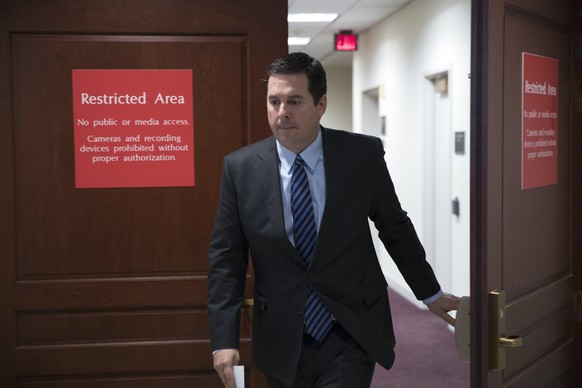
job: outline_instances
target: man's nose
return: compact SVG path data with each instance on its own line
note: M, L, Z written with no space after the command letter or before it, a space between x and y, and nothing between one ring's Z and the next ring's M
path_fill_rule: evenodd
M278 116L281 118L286 119L290 118L290 114L288 110L287 109L286 104L281 104L279 107Z

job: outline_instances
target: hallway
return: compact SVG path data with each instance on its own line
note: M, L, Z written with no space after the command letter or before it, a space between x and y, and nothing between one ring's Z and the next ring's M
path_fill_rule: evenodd
M462 361L457 353L453 331L447 329L446 324L427 310L421 310L390 289L389 291L396 341L396 359L393 367L389 372L377 365L371 388L418 388L422 387L439 388L466 388L470 386L470 364Z

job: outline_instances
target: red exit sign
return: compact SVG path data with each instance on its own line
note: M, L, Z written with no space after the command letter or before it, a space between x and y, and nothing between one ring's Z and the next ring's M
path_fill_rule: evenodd
M352 33L339 33L335 35L335 51L357 51L357 35Z

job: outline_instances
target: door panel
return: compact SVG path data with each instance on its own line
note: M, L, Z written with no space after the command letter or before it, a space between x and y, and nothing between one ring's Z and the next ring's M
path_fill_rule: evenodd
M570 370L568 363L558 368L552 364L556 362L556 354L566 356L572 349L572 335L569 324L573 290L569 243L571 237L569 232L570 226L570 87L570 32L557 22L551 23L541 16L537 18L510 6L506 10L504 31L503 184L502 286L506 292L508 305L506 309L507 335L520 335L527 347L507 351L507 367L503 372L503 381L509 381L513 378L526 382L529 375L537 376L537 371L546 369L552 365L551 372L544 374L546 385ZM558 102L558 184L521 191L521 114L522 51L559 59L559 85L561 89ZM555 330L548 334L548 326Z
M4 291L0 295L0 384L3 388L26 387L222 387L211 364L206 305L207 250L217 202L223 155L270 133L263 108L264 90L261 79L270 60L286 52L286 3L256 0L233 3L229 1L104 1L92 2L63 1L56 8L50 1L0 1L0 180L0 283ZM196 187L88 189L76 189L73 128L72 69L192 69ZM241 322L241 362L249 367L247 385L261 387L264 379L252 369L250 314L244 310Z
M574 190L574 154L582 152L581 145L572 142L572 73L573 3L569 1L548 2L535 0L473 2L474 9L473 96L474 100L473 111L474 148L473 163L473 293L478 299L473 310L473 339L480 349L473 349L472 382L475 387L574 387L575 376L573 351L576 345L575 326L572 310L572 299L578 276L572 262L580 253L572 249L576 233L571 211L580 201L580 194ZM558 132L558 184L521 190L522 52L559 59ZM506 367L501 371L488 372L487 358L494 351L487 346L488 328L487 293L497 288L506 292L505 318L507 335L517 335L523 339L523 346L506 350Z
M143 37L124 37L123 41L96 36L30 35L15 35L12 40L13 58L15 141L15 162L18 167L18 179L16 183L17 241L17 258L19 281L57 275L75 276L106 273L110 275L162 273L179 273L187 271L203 271L207 264L206 253L213 216L213 207L200 205L214 203L217 196L217 168L221 162L221 155L244 144L242 104L242 69L213 66L217 63L235 63L242 58L244 39L234 38ZM104 68L134 69L143 68L193 68L195 124L196 188L76 190L74 180L74 152L72 133L71 69ZM230 107L226 112L220 112L221 105ZM214 85L219 79L224 86ZM228 84L232 92L224 91Z
M503 280L508 298L516 297L557 278L568 277L571 272L569 257L569 220L570 158L570 80L571 75L570 60L570 31L562 29L559 24L549 24L543 19L534 20L527 14L508 8L505 18L504 66L503 179ZM521 95L522 51L559 59L559 85L563 88L558 98L558 166L558 184L521 191Z

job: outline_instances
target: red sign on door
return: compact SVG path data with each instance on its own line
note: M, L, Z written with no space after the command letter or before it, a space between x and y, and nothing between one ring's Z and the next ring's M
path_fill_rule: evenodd
M76 188L150 187L194 186L194 137L192 70L72 70L73 92L76 183Z
M523 52L522 56L523 74L522 85L522 189L526 189L554 184L558 182L558 83L559 63L557 59L540 56Z

